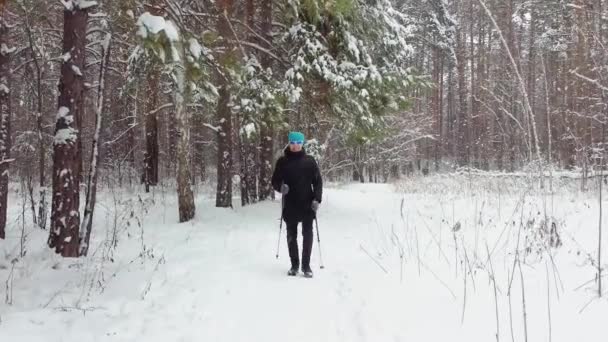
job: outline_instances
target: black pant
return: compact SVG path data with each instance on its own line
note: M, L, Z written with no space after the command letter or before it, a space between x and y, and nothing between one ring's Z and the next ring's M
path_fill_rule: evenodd
M313 216L303 218L302 225L303 246L302 255L302 269L306 270L310 269L310 260L313 242ZM292 267L298 269L300 265L297 237L297 233L298 221L291 222L286 222L287 228L287 241Z

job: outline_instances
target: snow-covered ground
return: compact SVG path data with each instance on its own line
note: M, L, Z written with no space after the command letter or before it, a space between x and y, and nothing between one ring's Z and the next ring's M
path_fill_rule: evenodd
M283 230L280 259L275 259L279 222L279 200L231 210L214 208L208 195L197 196L197 216L193 222L178 225L174 194L160 191L148 196L103 190L98 205L93 233L94 244L89 258L64 260L45 249L46 233L26 224L25 257L20 258L21 206L19 197L11 196L10 225L7 241L0 241L0 341L266 341L374 341L496 341L525 341L564 341L606 342L605 322L608 315L608 292L597 298L596 264L598 239L598 202L596 192L581 192L572 184L554 184L555 194L549 195L525 188L526 180L459 176L419 178L392 185L364 184L335 185L327 187L318 221L325 269L319 269L318 244L314 244L313 261L314 279L286 277L289 264ZM544 228L544 222L555 222L556 234ZM604 248L608 247L608 229L604 235Z

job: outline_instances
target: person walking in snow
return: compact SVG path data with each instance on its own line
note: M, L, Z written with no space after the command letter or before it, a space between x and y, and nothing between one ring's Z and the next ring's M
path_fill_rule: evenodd
M297 275L300 264L297 236L298 223L302 223L303 244L301 269L305 277L313 277L310 260L313 242L313 222L322 199L322 180L319 168L314 158L307 154L303 147L305 140L304 134L300 132L290 132L288 136L289 144L284 151L284 155L277 160L272 178L272 185L276 192L281 192L283 198L282 219L286 222L288 251L291 261L291 267L287 274L293 276Z

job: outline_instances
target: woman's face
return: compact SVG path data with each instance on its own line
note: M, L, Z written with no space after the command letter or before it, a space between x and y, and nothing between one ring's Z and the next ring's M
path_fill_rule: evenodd
M303 142L301 141L290 141L289 145L290 149L290 151L295 152L299 152L302 150Z

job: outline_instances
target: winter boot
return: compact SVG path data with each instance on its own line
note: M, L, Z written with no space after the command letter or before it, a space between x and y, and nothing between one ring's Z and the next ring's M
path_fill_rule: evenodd
M310 267L303 267L302 270L304 277L308 278L312 278L313 277L313 273Z
M290 276L296 276L298 273L298 269L297 267L293 267L288 271L287 275Z

